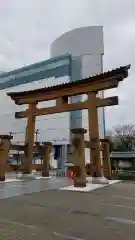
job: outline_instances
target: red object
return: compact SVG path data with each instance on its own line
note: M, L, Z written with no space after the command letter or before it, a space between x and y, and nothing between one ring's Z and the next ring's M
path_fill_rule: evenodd
M67 172L67 177L69 178L73 178L74 176L73 171L69 170Z

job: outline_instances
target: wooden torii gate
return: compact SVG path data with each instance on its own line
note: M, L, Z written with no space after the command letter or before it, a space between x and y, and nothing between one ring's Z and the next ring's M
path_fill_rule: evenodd
M117 88L119 84L122 80L128 76L128 71L130 68L130 64L105 73L83 79L80 81L72 82L45 88L21 92L11 92L7 94L17 105L21 105L28 104L29 108L24 111L16 112L15 114L15 118L27 118L27 155L25 158L25 173L31 173L32 150L33 146L36 116L65 112L68 112L77 110L88 109L88 123L90 143L90 149L91 147L90 156L90 161L92 162L93 168L92 176L97 177L101 177L102 175L101 167L100 150L100 143L98 121L98 117L97 108L102 107L114 105L118 104L118 96L107 98L100 99L102 98L97 97L98 92L104 90L113 88ZM69 103L69 98L76 95L80 95L83 94L87 94L87 99L85 102L75 103ZM56 105L51 107L41 108L36 107L39 102L48 101L51 100L56 100ZM85 176L82 179L82 183L79 184L84 186L86 181Z

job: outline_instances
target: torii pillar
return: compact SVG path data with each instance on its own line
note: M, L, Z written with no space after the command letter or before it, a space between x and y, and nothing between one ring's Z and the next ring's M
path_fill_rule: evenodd
M110 144L108 139L103 139L105 140L102 140L101 146L102 150L103 160L103 167L104 177L108 178L106 179L111 179L112 174L111 173L111 169L110 154Z
M24 153L25 153L24 159L23 174L27 174L26 175L31 173L32 167L33 148L34 140L35 124L36 117L35 117L33 113L36 109L36 103L31 103L33 104L29 104L28 115L27 125L26 129L25 142L25 149Z
M98 114L96 102L97 98L96 99L97 92L95 91L91 92L88 92L88 119L89 127L88 125L89 131L89 136L90 142L92 145L92 147L90 149L90 158L92 169L92 183L99 184L107 184L109 183L108 179L104 178L103 171L101 165L101 159L100 144L99 129L98 118Z
M0 135L0 181L5 181L5 177L7 164L8 156L10 148L10 144L11 146L10 140L14 137L10 135Z
M90 150L90 158L92 169L92 177L94 178L98 178L102 177L101 163L100 146L99 128L98 123L98 115L96 103L96 98L97 92L89 92L88 95L88 106L89 104L88 111L88 121L89 135L90 143L91 143L93 147Z
M43 167L42 176L45 177L49 177L49 170L50 160L50 156L52 149L52 143L48 142L44 142L46 143L42 143L45 145L41 147L43 147Z
M72 156L74 165L74 187L85 187L86 185L86 176L85 159L85 150L84 135L87 131L86 129L80 128L76 128L78 129L73 129L71 130L72 136L73 151Z

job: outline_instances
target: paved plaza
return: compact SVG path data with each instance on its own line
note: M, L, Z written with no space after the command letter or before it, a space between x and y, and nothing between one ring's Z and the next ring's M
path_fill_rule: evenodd
M59 178L57 179L44 180L28 181L22 182L25 185L30 187L24 187L24 189L30 189L17 196L12 197L13 193L8 196L4 197L4 194L0 196L0 240L38 240L42 239L51 240L99 240L97 239L112 240L130 240L135 239L135 182L122 182L90 192L82 193L83 192L63 191L59 190L60 187L72 184L64 178ZM15 193L17 186L12 187L13 183L5 183L5 188L11 189L10 191ZM13 185L18 185L22 184L20 181ZM0 183L0 190L3 185L4 187L4 183ZM36 189L34 193L29 193L34 191L34 185Z
M40 192L53 189L59 189L64 187L69 186L73 184L72 180L62 177L51 177L50 179L46 178L43 179L43 178L36 180L23 180L21 181L17 179L15 181L15 176L13 182L12 179L9 178L7 182L1 182L0 185L0 199L10 198L16 196L25 195L23 194L28 194L36 192Z

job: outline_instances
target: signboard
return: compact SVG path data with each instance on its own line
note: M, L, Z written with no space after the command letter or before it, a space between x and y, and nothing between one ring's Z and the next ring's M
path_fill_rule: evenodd
M127 169L132 168L132 162L130 161L119 161L118 165L120 169L126 169L129 168Z
M30 65L24 67L8 72L2 73L0 76L0 90L24 84L29 83L43 79L48 78L54 77L71 76L71 55L69 54L65 55L63 55L58 57L52 58L45 61L40 62Z

